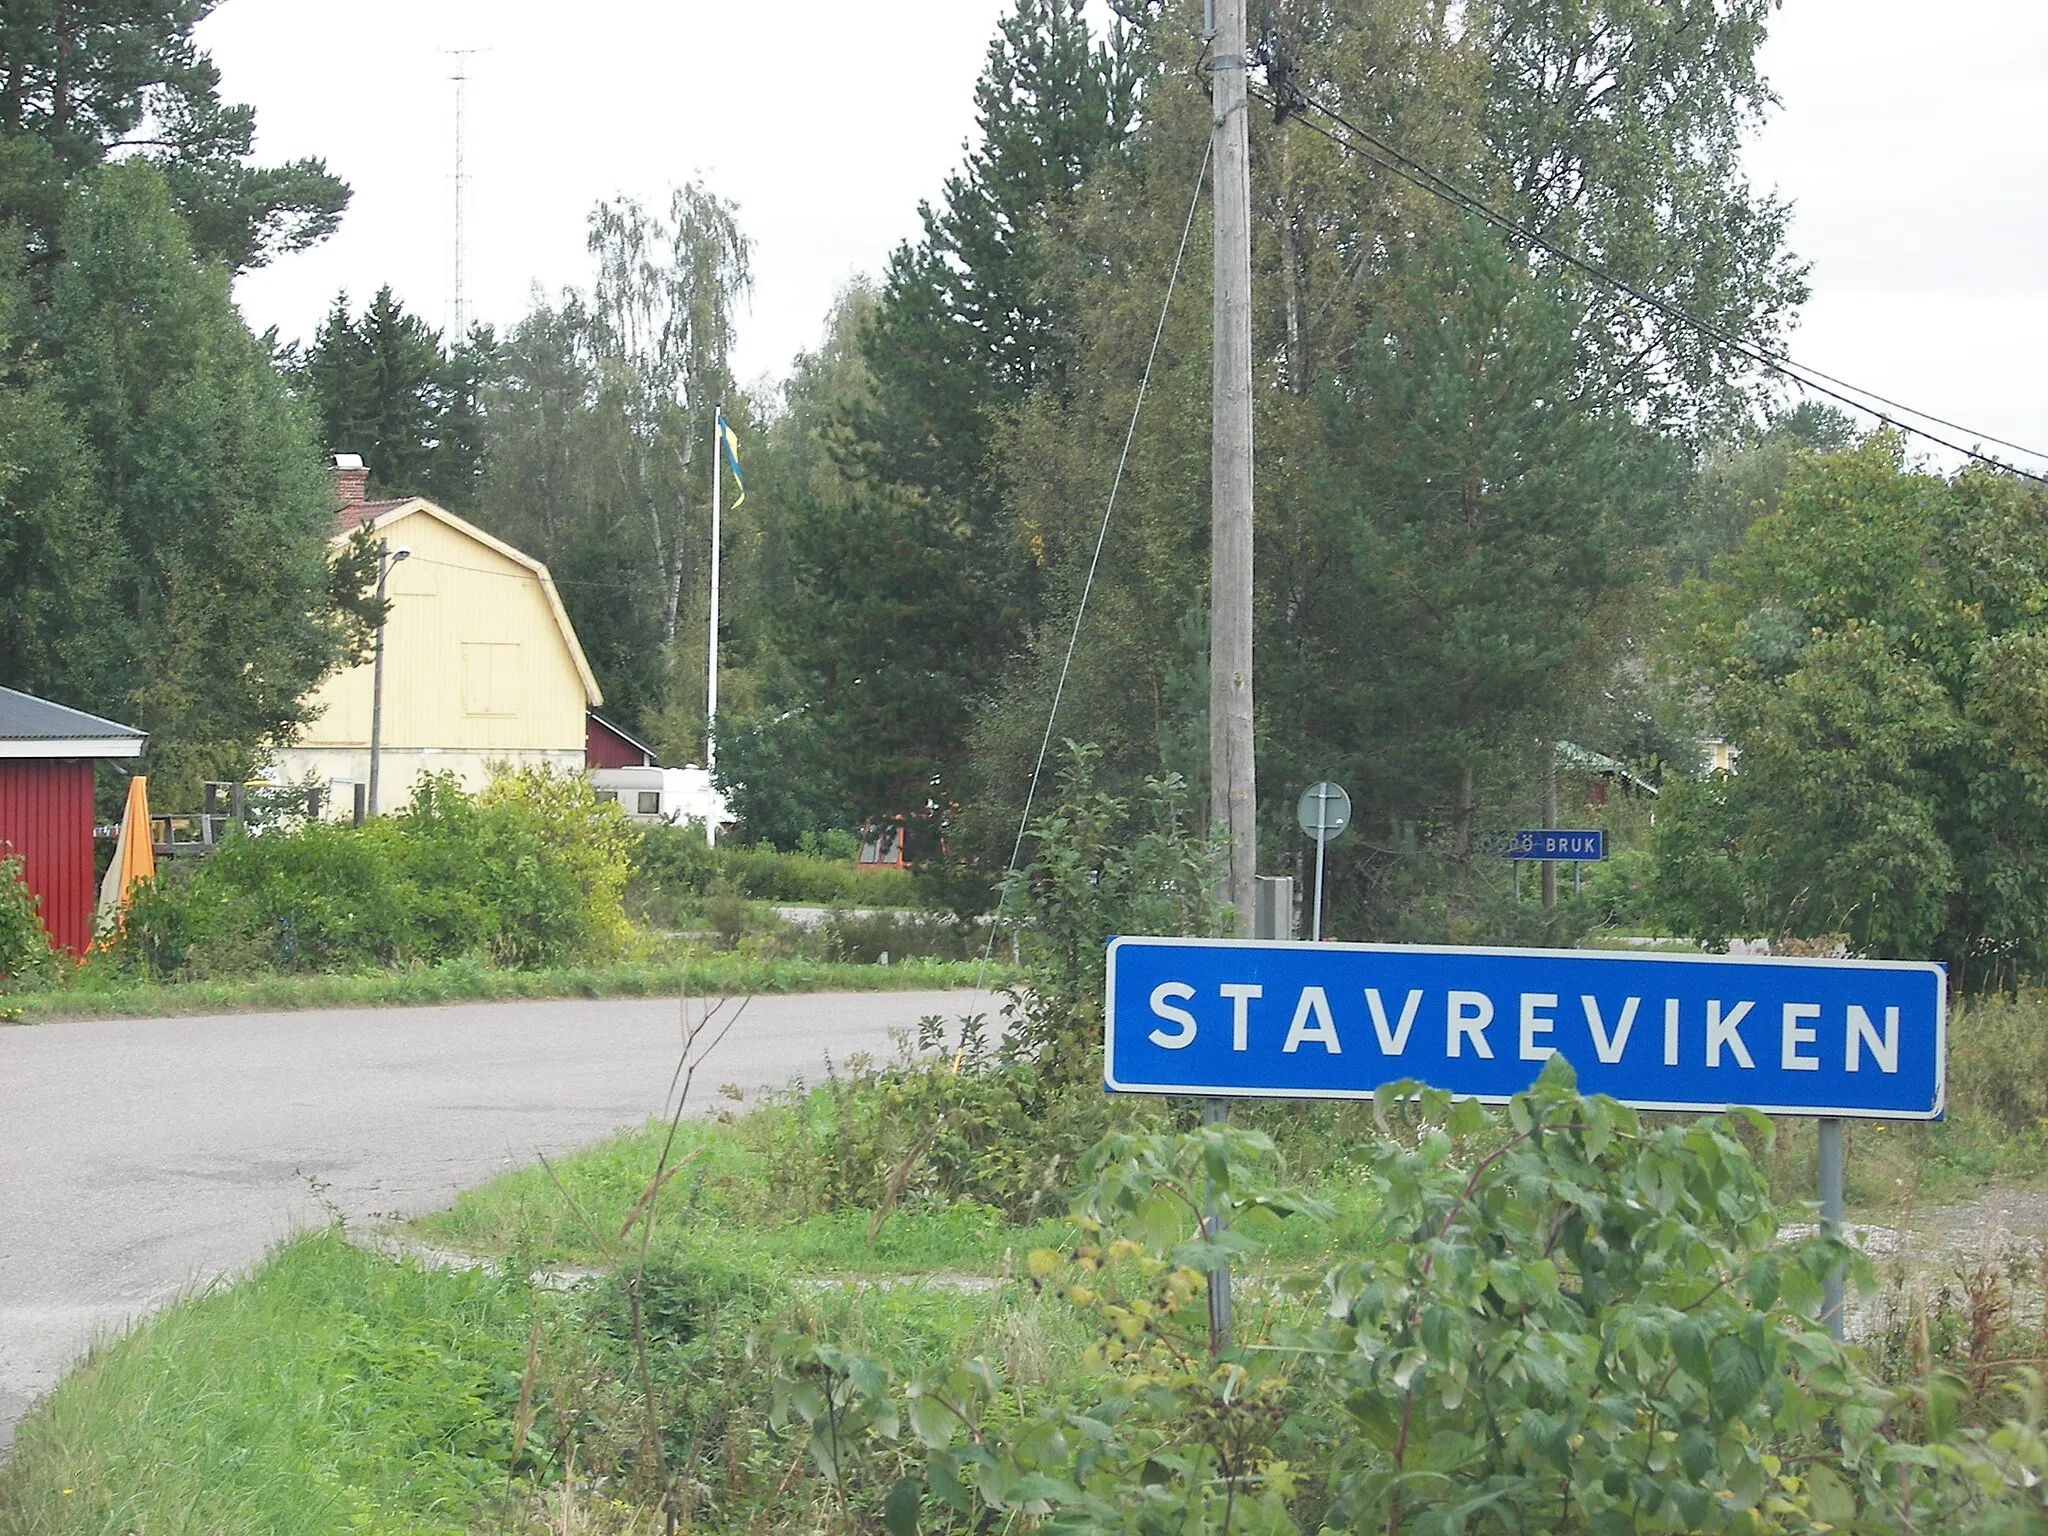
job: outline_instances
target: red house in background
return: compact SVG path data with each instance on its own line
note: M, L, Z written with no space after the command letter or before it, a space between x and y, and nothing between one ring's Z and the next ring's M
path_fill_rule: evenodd
M39 900L43 923L57 949L81 955L90 944L96 897L93 842L94 814L94 759L140 757L148 737L139 730L16 691L0 687L0 859L20 857L22 881Z
M654 748L596 713L588 712L586 718L586 767L590 769L612 769L658 767L658 755Z

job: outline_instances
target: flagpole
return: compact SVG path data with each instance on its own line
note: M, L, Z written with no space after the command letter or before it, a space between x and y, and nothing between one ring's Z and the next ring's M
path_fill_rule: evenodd
M722 526L721 503L723 440L722 403L715 408L712 450L712 476L709 617L707 679L706 769L715 774L715 720L718 704L718 663ZM715 847L716 831L715 817L707 816L706 825L707 846Z

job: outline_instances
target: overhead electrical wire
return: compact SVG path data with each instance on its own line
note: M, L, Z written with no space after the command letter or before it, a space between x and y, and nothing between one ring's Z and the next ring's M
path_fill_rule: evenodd
M1889 398L1741 338L1667 300L1646 291L1595 262L1565 248L1514 219L1305 92L1293 88L1280 93L1254 87L1252 94L1284 116L1294 116L1303 126L1388 172L1472 215L1526 245L1539 250L1673 322L1685 326L1727 350L1806 389L1974 461L2046 485L2048 476L2023 469L1893 415L1894 411L2048 462L2048 451L2005 440ZM1312 111L1343 129L1350 139L1342 138L1308 117Z
M1130 458L1141 413L1199 207L1214 144L1205 147L1173 265L1094 546L1050 708L1005 877L1016 870L1063 696L1077 649L1087 608L1101 563L1113 512ZM991 918L989 935L976 980L976 990L981 991L1002 919L1002 898L999 893L997 910Z

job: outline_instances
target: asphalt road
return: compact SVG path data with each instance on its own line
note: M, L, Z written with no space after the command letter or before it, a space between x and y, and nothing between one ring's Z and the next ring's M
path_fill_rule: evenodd
M497 1172L597 1138L662 1111L682 1037L675 1000L525 1002L0 1027L0 1450L23 1413L90 1344L199 1283L244 1269L278 1239L326 1219L330 1202L354 1223L429 1212ZM725 1082L756 1089L824 1075L827 1057L891 1050L891 1030L962 1013L971 994L922 992L757 997L697 1078L696 1103L708 1105Z

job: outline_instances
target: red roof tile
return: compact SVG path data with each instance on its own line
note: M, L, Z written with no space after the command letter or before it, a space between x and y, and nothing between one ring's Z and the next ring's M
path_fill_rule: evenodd
M337 527L339 532L348 533L390 511L406 504L415 499L410 497L388 500L357 502L341 508L337 514Z

